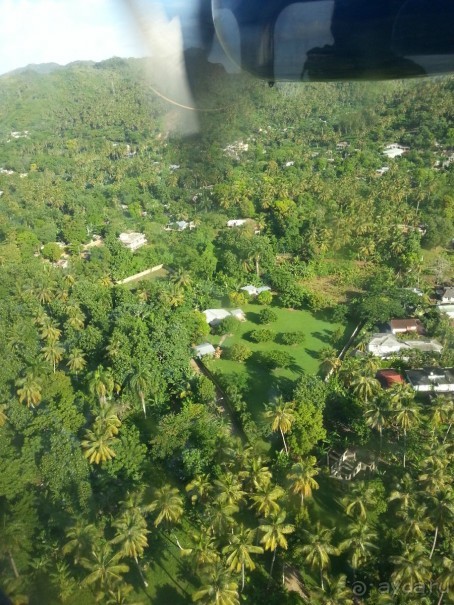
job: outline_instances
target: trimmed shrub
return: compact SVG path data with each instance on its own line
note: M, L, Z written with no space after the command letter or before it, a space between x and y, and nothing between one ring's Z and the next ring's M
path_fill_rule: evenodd
M267 305L271 304L272 300L272 293L269 291L265 291L261 292L257 295L256 300L260 305Z
M229 359L239 362L243 362L247 360L252 354L252 352L247 346L240 343L238 343L231 346L227 351L227 355Z
M236 318L232 316L228 316L221 321L215 328L215 332L222 335L223 334L236 333L240 326L240 322Z
M284 351L276 350L260 353L260 359L261 363L271 368L278 368L276 367L287 368L294 363L294 358L288 353Z
M275 335L273 331L266 329L259 329L251 331L248 336L254 342L258 343L263 342L267 342L273 340Z
M279 334L279 339L282 344L287 345L294 345L303 343L305 340L305 334L301 331L296 331L292 332L288 332Z
M271 309L267 307L260 311L259 316L259 323L264 324L268 324L273 322L277 320L277 316L276 312Z

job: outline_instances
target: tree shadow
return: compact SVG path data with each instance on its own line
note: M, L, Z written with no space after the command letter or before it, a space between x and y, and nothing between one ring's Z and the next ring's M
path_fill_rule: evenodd
M261 323L259 322L260 318L259 313L252 311L247 311L246 314L246 318L247 320L257 324Z
M181 595L174 586L166 585L158 588L154 597L151 602L155 605L187 605L188 601L188 597Z
M312 349L305 348L305 352L311 357L318 360L320 359L320 352L315 350L310 350Z
M332 333L329 331L325 329L326 330L312 332L311 335L321 341L329 345L332 341Z

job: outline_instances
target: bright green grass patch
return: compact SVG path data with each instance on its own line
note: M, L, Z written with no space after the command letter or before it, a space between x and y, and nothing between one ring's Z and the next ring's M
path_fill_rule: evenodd
M272 306L273 311L277 314L277 320L265 326L258 324L258 314L263 307L253 304L249 304L241 306L246 315L247 321L241 323L237 333L227 337L223 343L221 348L226 349L236 343L242 343L249 347L253 353L258 352L276 350L286 351L293 357L294 361L290 367L285 369L280 368L271 370L258 362L254 355L244 363L237 362L226 359L212 360L210 366L214 372L229 376L237 374L247 379L245 398L249 405L251 411L255 417L263 410L263 405L280 393L288 392L294 382L303 373L316 374L320 367L319 351L324 347L333 345L333 333L340 328L345 330L345 326L322 319L305 310L292 310ZM305 341L301 344L287 346L274 341L259 343L255 343L249 340L247 336L250 331L264 327L270 329L277 335L284 332L301 331L305 334ZM213 344L219 344L220 336L215 336L210 338Z

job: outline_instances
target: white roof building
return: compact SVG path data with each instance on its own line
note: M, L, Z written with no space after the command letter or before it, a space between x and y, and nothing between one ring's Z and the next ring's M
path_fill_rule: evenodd
M229 228L242 226L252 219L233 219L227 221L227 227L229 227Z
M230 312L225 309L208 309L203 312L206 318L207 323L213 326L218 324L226 317L230 316Z
M386 146L383 152L386 156L390 158L394 158L402 155L406 152L410 150L410 148L396 143L393 143Z
M414 390L420 392L454 392L454 375L453 368L420 368L422 369L406 370L405 372L407 379Z
M263 286L257 287L252 285L249 285L242 287L239 289L246 292L251 296L256 296L262 292L267 291L271 291L271 288L268 286Z
M443 313L449 317L450 319L454 319L454 304L439 304L438 307L439 311Z
M445 304L448 303L454 303L454 288L453 286L449 286L444 289L441 295L441 303Z
M236 319L240 321L245 321L246 319L246 317L242 309L238 308L230 311L230 315Z
M147 242L145 235L137 232L133 232L131 233L120 233L119 238L120 242L126 247L133 251L134 251L146 244Z
M437 341L433 339L422 338L416 339L400 340L390 333L378 333L373 335L367 346L368 352L378 357L385 358L412 350L418 350L422 352L437 353L441 353L443 349L442 345Z
M199 345L193 347L194 351L194 356L198 358L209 355L209 356L213 356L215 353L215 349L213 345L207 342L206 342Z

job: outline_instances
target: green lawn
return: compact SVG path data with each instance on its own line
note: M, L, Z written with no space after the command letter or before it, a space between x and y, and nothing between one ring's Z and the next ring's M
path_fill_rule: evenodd
M222 346L223 350L229 348L232 344L241 342L249 347L254 352L273 350L282 350L291 354L294 359L293 365L286 369L269 370L254 359L254 355L243 364L226 359L210 360L210 367L214 372L226 375L238 374L247 379L247 386L245 398L249 404L251 412L256 416L263 409L263 405L278 394L289 391L293 382L303 373L317 374L320 366L318 351L324 347L332 345L332 333L339 328L346 329L341 325L330 322L304 310L292 310L272 306L278 317L276 321L266 326L258 325L258 314L263 307L256 304L248 304L241 306L246 315L247 321L241 323L237 333L226 338ZM256 343L251 342L247 337L248 332L262 326L271 329L277 335L282 332L301 331L305 333L305 341L299 345L288 346L274 342ZM220 336L213 336L209 338L213 344L219 344ZM349 334L348 327L344 335L345 340Z

